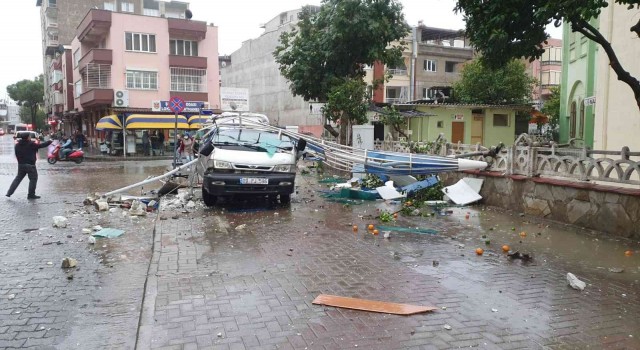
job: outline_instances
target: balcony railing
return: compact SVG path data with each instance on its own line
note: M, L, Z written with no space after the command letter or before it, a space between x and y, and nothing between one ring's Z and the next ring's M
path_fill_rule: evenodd
M143 14L146 16L151 16L158 17L160 16L160 12L158 9L154 9L144 8L143 10Z
M83 93L88 91L92 89L111 89L111 65L99 64L89 64L81 71L82 79Z
M408 70L404 69L399 69L393 68L395 69L387 69L387 72L392 75L397 76L405 76L408 74Z
M386 98L385 101L385 103L390 104L399 104L407 102L407 99L405 98Z
M562 65L562 61L552 60L545 60L547 61L542 61L540 62L541 66L552 65Z

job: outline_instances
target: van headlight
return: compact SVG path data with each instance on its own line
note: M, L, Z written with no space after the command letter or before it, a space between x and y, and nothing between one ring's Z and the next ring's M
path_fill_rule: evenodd
M276 172L290 172L291 168L291 165L278 165L274 167L273 171Z
M231 169L232 167L230 162L215 160L214 163L214 168L219 169Z

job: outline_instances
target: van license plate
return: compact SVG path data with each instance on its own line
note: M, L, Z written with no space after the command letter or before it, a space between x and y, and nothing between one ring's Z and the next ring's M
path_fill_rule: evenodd
M252 184L268 185L268 179L266 178L240 178L240 183L243 184L254 185Z

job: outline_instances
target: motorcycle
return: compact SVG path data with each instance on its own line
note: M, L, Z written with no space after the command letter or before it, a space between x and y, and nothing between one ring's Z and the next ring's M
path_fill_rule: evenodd
M82 163L84 160L84 152L80 149L74 149L64 158L60 158L61 144L57 144L49 154L47 160L49 164L54 164L58 161L73 161L78 164Z

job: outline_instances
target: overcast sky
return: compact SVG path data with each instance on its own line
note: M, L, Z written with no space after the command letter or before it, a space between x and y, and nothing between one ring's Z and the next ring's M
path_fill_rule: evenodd
M43 71L42 63L40 14L40 8L35 6L36 0L20 0L16 1L0 0L0 41L3 45L4 49L0 59L0 100L6 97L6 86L23 79L32 79ZM230 54L241 46L243 41L257 37L264 31L258 26L268 21L284 11L299 8L307 4L319 5L321 1L317 0L188 0L195 19L213 23L219 28L219 54ZM456 15L453 11L455 0L400 0L404 6L405 17L410 25L417 25L419 20L423 20L425 25L451 29L464 29L464 24L460 15ZM561 30L555 29L550 33L554 37L561 38Z

